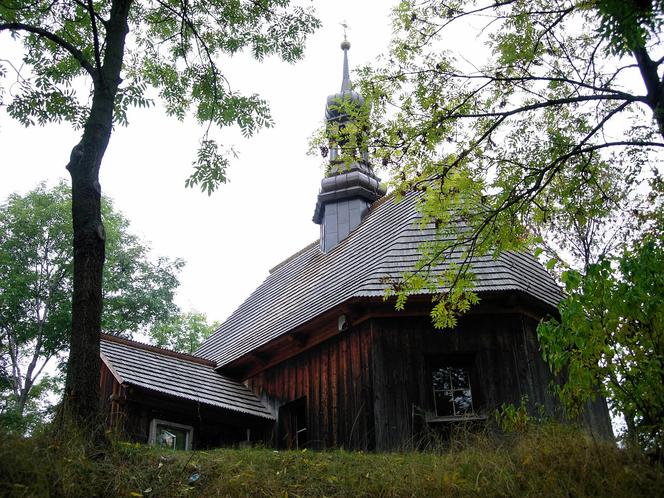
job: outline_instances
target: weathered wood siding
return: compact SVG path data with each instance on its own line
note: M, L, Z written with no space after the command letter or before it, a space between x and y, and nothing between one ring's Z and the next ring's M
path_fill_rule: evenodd
M276 411L280 405L305 397L306 401L308 447L317 448L341 447L360 449L370 449L375 447L373 422L372 371L371 352L373 345L370 321L358 326L304 352L296 357L279 364L248 379L248 386ZM275 443L283 447L284 434L280 434L276 423Z
M149 438L150 424L153 418L192 426L194 431L192 449L201 449L225 446L232 446L245 442L248 434L251 441L259 443L270 439L273 422L262 419L185 400L130 386L121 386L103 362L100 372L100 402L108 427L115 431L118 437L135 442L148 443Z
M562 410L550 387L554 378L541 356L536 331L538 321L528 315L516 312L501 314L473 314L463 317L455 330L434 330L428 318L388 319L375 319L372 324L374 331L373 366L373 392L375 399L375 416L376 450L387 450L411 447L416 444L420 436L417 431L424 425L424 412L433 412L433 396L430 367L434 363L451 363L456 360L469 367L474 412L489 417L504 403L518 404L523 397L527 398L530 412L536 414L542 410L545 415L562 420ZM588 404L581 421L587 429L602 438L612 438L610 419L604 399Z
M372 318L294 357L255 375L247 380L248 386L277 412L283 404L306 397L308 446L316 448L341 447L360 449L389 450L411 448L419 440L426 412L433 413L431 369L435 362L460 361L470 369L474 413L490 416L502 403L519 403L522 396L527 396L531 412L541 406L546 414L560 416L560 410L549 387L552 377L540 354L536 334L537 320L519 312L485 314L478 311L461 319L455 331L433 329L429 317ZM609 423L605 406L594 411L594 419L586 420L596 432L605 434ZM277 423L275 436L277 445L285 439Z
M469 368L473 403L475 413L489 415L503 403L518 403L522 396L527 396L531 407L541 405L547 413L554 414L556 403L548 388L551 376L540 356L534 329L528 323L531 319L519 314L484 315L477 314L464 317L455 330L434 330L428 318L389 319L374 319L373 326L376 332L373 353L373 374L374 378L376 449L381 450L408 448L415 444L419 438L418 429L424 425L424 414L433 412L433 395L431 377L431 366L436 363L441 364L458 362Z
M108 427L114 430L122 431L124 426L125 414L121 400L122 394L122 387L117 381L115 377L105 364L102 361L100 372L100 401L102 413L106 415L106 423Z
M163 396L151 391L131 387L128 388L126 408L127 418L124 429L127 438L135 442L147 443L149 439L150 422L155 419L193 426L193 449L234 446L247 440L247 428L252 442L264 441L270 435L272 422L226 410L220 410L206 405L168 396Z

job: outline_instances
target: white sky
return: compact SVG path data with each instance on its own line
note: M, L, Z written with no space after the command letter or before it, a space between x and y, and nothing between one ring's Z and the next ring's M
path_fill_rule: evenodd
M184 310L195 309L206 313L211 320L224 320L268 274L269 269L318 237L318 226L311 221L322 174L321 159L306 155L309 137L322 122L326 97L338 91L341 83L342 55L339 45L344 36L340 23L345 19L350 26L348 37L352 44L349 54L351 69L372 60L387 48L391 32L389 17L392 1L370 0L358 1L316 2L316 9L323 26L308 41L304 60L292 66L275 58L259 63L243 56L222 67L233 88L246 93L257 92L270 103L276 127L262 131L250 139L245 139L236 131L225 131L216 138L240 152L228 172L231 181L209 197L198 190L186 189L183 183L188 176L202 130L192 122L180 123L164 114L158 106L147 110L132 110L129 115L130 126L115 130L103 161L100 176L103 194L112 198L116 206L131 222L132 231L150 243L155 255L183 258L187 263L181 274L177 302ZM80 133L65 126L23 128L0 110L0 200L13 192L25 192L44 179L53 184L59 178L70 179L65 167L71 149L78 141ZM0 36L0 55L13 48L9 36Z

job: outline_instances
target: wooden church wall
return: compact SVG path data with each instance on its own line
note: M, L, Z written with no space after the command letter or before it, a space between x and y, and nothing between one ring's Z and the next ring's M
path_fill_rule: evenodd
M419 429L424 425L424 413L433 411L431 369L433 364L448 363L467 365L470 371L473 402L476 413L489 414L503 403L518 403L522 396L527 396L531 407L542 405L547 413L554 413L555 401L548 388L551 378L548 369L541 359L535 333L536 321L521 314L478 314L464 316L456 330L434 330L428 317L374 318L297 356L270 368L248 379L248 386L277 412L280 406L303 397L306 401L307 447L318 448L340 447L360 449L394 450L411 448L419 438ZM288 446L286 430L279 423L275 434L277 446Z
M253 443L269 440L273 423L272 421L246 415L241 413L218 409L186 400L162 395L158 393L130 386L121 386L103 361L100 371L100 401L107 425L119 438L141 443L148 443L151 419L157 419L187 425L193 428L192 448L199 449L245 444L248 436Z
M296 356L248 379L248 385L252 389L277 411L279 406L298 399L306 398L306 447L322 449L333 447L341 447L359 449L370 449L375 448L373 422L372 377L371 351L372 347L372 336L370 322L365 322ZM288 440L283 422L278 424L275 436L278 447L292 446L292 441Z
M377 451L415 447L421 435L419 430L426 425L426 418L434 416L433 390L431 377L433 368L444 365L463 366L469 370L474 412L478 415L489 415L503 403L518 403L522 396L527 396L532 410L538 403L548 413L554 413L555 401L549 390L550 372L540 357L537 341L530 318L516 314L487 315L475 314L463 318L456 330L434 330L428 318L390 319L376 319L373 324L375 335L373 355L373 384L375 400L375 430Z

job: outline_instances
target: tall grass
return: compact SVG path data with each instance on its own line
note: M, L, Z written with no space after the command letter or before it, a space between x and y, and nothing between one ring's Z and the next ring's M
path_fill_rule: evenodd
M144 496L148 497L209 496L237 497L252 496L296 497L300 496L361 497L365 496L394 497L476 496L553 497L643 497L664 496L664 468L649 462L637 453L619 449L610 443L596 441L574 428L550 424L507 438L479 434L420 452L386 453L367 453L338 450L325 452L303 451L275 451L259 448L232 449L192 452L175 452L124 443L115 443L102 455L87 458L82 445L74 441L56 446L47 436L36 436L30 439L5 436L0 439L0 495L21 497L72 496Z

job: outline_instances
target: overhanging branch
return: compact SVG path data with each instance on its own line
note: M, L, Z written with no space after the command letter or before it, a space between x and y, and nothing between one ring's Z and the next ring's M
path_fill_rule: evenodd
M11 31L23 31L33 33L39 36L50 40L60 47L67 51L73 57L78 61L82 68L86 70L93 79L93 81L97 79L98 73L82 52L73 45L54 33L39 27L17 22L13 22L11 23L4 23L0 24L0 31L10 30Z

